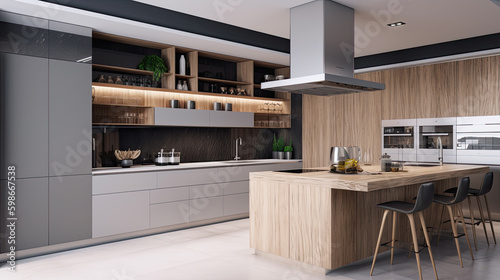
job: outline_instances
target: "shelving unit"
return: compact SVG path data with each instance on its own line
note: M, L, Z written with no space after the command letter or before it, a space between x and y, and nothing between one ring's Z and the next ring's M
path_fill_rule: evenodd
M205 52L134 39L100 33L94 33L94 38L114 43L126 44L130 46L143 48L160 55L168 67L168 72L163 75L159 84L155 87L93 82L93 125L154 125L154 108L170 108L169 100L175 99L180 101L180 108L184 108L188 100L196 101L196 109L207 110L213 110L213 102L231 103L234 112L254 112L255 127L260 128L278 127L283 128L290 128L290 117L291 109L290 94L284 93L274 93L268 97L264 96L254 96L254 89L260 89L260 84L254 82L254 66L267 67L267 71L275 73L286 71L287 67L235 57ZM128 67L110 65L97 61L93 66L94 82L99 74L114 77L126 74L152 77L153 72L130 68L133 63L128 62ZM216 88L218 92L221 87L234 88L235 92L239 89L245 91L247 95L232 95L209 91ZM179 74L177 62L180 55L184 55L187 63L186 75ZM268 103L277 104L281 112L262 112ZM187 81L188 90L176 90L178 81ZM130 54L136 60L141 57L137 54ZM121 60L115 59L113 64L119 64ZM119 53L121 58L128 54Z

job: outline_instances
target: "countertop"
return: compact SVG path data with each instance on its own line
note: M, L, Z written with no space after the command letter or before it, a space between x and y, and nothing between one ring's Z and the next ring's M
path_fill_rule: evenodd
M228 161L195 162L191 163L181 163L178 165L168 165L164 166L148 165L135 165L128 168L117 167L97 168L92 169L92 175L97 175L118 174L140 172L170 171L171 170L197 169L204 168L228 167L241 166L257 165L272 164L278 164L289 163L302 162L302 159L283 160L275 159L252 159L250 160L240 160L236 161L232 160Z
M250 180L267 180L293 184L316 186L337 189L366 192L385 189L402 186L429 182L451 178L461 177L476 173L485 173L489 171L489 166L471 165L464 165L446 164L442 166L406 166L404 167L407 172L380 172L381 174L374 175L364 174L338 174L330 173L327 167L310 169L324 169L324 171L304 173L290 173L266 171L267 172L252 172L250 175ZM362 166L365 172L379 173L380 166Z

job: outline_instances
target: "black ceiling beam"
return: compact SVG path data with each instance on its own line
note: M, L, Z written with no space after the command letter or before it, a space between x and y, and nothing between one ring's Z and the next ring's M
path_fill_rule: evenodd
M53 0L40 0L42 1L88 11L126 19L187 32L219 39L286 53L290 53L290 44L288 39L231 25L186 14L129 0L73 0L69 1Z
M356 69L360 69L409 62L455 55L491 50L500 48L500 33L486 35L452 41L417 47L394 51L372 55L359 57L356 57L354 64Z

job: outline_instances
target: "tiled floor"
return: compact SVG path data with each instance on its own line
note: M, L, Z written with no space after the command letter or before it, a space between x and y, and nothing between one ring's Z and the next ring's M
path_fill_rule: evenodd
M253 250L248 247L249 233L249 220L246 219L151 236L27 259L18 261L17 273L9 272L5 264L0 267L0 280L32 279L71 280L77 279L92 280L145 280L162 279L189 280L200 279L229 280L252 279L263 280L267 279L290 280L335 279L341 280L352 279L419 279L414 256L409 259L407 253L401 251L396 254L394 266L389 264L390 254L384 253L378 257L373 277L369 277L371 257L334 271L326 276L319 275L289 264L255 255ZM460 238L464 267L460 269L453 239L445 239L433 250L440 279L500 279L500 250L497 245L487 246L482 230L478 230L479 250L475 253L475 259L473 263L467 248L465 238ZM422 266L424 270L424 279L435 279L427 253L422 253ZM495 223L495 231L500 234L500 223Z

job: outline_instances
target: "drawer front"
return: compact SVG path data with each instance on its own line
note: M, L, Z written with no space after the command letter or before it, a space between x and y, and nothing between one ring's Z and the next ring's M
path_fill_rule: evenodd
M224 185L223 191L224 195L234 194L243 193L248 193L249 191L249 181L241 181L237 182L230 182Z
M190 188L190 199L193 199L207 197L211 197L222 196L223 194L223 186L229 183L224 183L222 184L211 184L192 186Z
M186 170L170 171L158 172L158 188L174 187L179 186L186 186L206 184L216 183L220 182L217 176L217 168L211 168L207 169L200 169Z
M155 125L183 126L194 126L198 127L205 126L210 126L210 122L209 113L211 111L205 110L189 110L177 108L155 108Z
M217 196L219 197L201 198L190 200L190 205L189 209L190 213L190 221L195 221L214 218L221 217L223 216L223 196Z
M169 202L187 200L189 200L190 196L190 187L174 187L172 188L167 188L152 190L150 192L150 203L153 204Z
M222 111L209 111L210 115L210 126L215 127L254 127L254 113L250 112L244 112Z
M113 194L97 195L92 198L93 207L92 220L92 237L94 238L111 235L125 233L142 230L149 229L150 206L149 199L149 191L138 191Z
M267 164L263 165L239 166L231 166L218 168L218 170L216 174L218 179L221 181L223 180L230 181L242 181L249 180L249 172L270 171L274 170L275 167L274 164Z
M243 193L241 194L237 194L224 196L224 216L240 214L247 213L249 213L249 194L247 193Z
M145 190L152 189L156 188L157 183L156 180L156 172L149 172L145 173L122 174L104 175L98 175L92 177L92 194L95 195L111 193L115 193L133 191Z
M166 226L185 223L189 222L190 200L180 201L165 203L155 204L150 206L150 211L151 215L150 218L150 222L151 228Z

